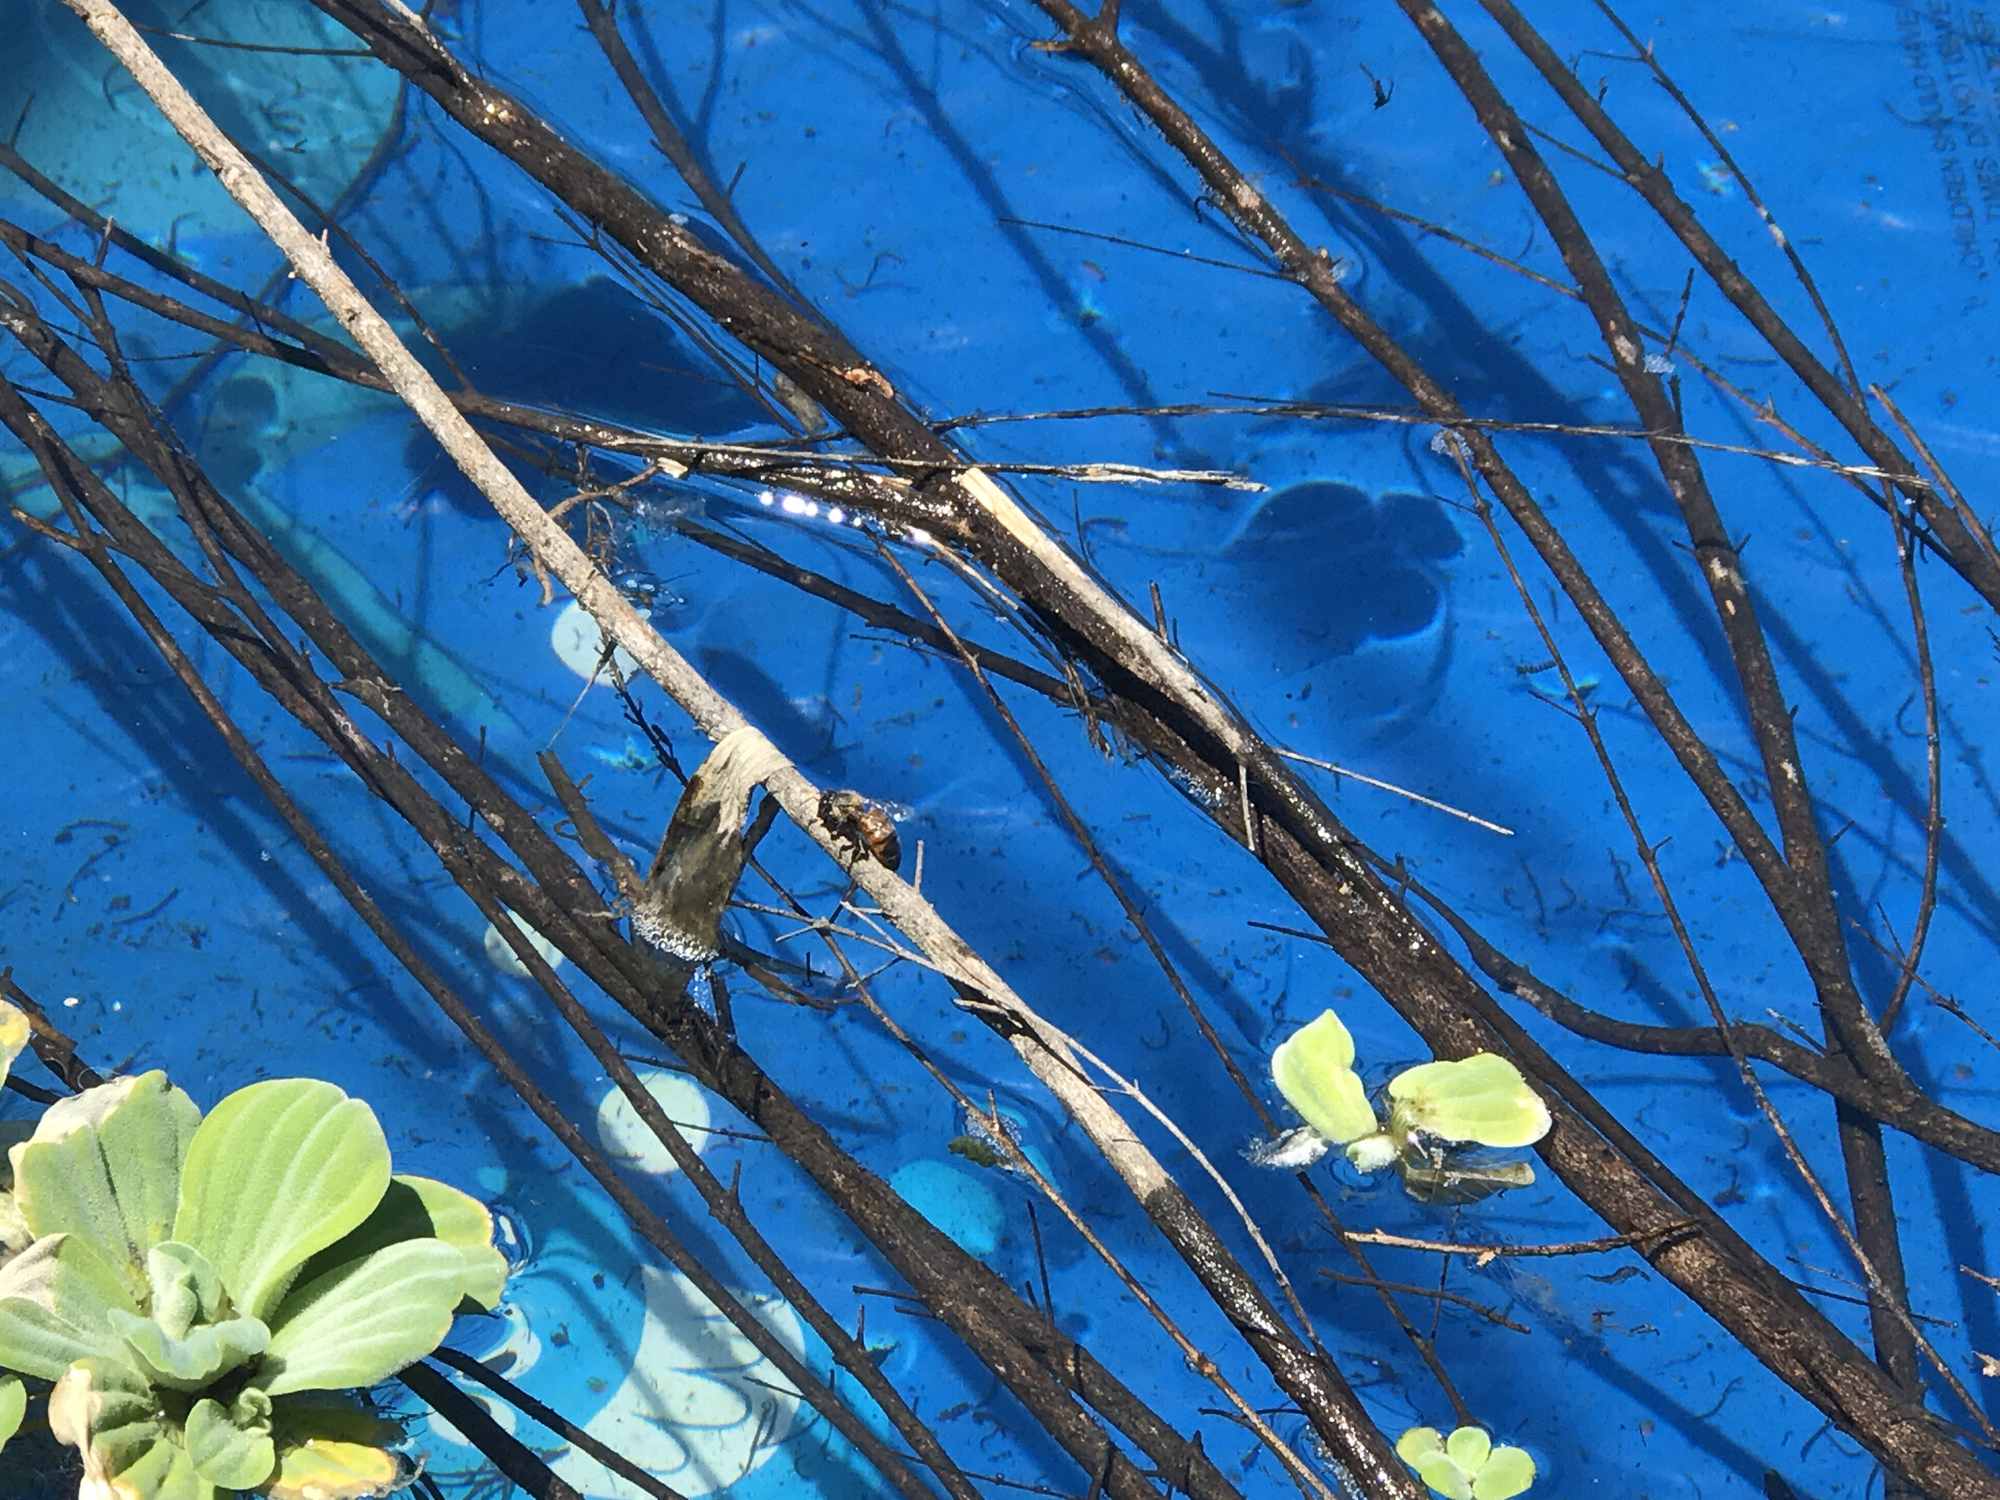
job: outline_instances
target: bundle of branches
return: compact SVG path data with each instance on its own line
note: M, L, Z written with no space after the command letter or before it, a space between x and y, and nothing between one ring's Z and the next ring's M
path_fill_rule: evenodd
M1560 1377L1530 1390L1527 1355L1481 1353L1478 1401L1436 1309L1471 1300L1442 1281L1526 1255L1646 1267L1789 1416L1770 1428L1682 1409L1693 1446L1781 1494L1817 1433L1783 1447L1797 1413L1814 1407L1894 1495L2000 1496L2000 1441L1967 1381L1977 1357L1913 1307L1898 1205L1912 1174L1885 1132L1909 1140L1951 1201L2000 1164L2000 1137L1924 1083L1976 1029L1919 1052L1912 1011L1952 1007L1924 973L1934 933L1990 946L1991 888L1944 830L1953 712L1975 717L1984 679L1939 673L1927 595L1948 599L1952 652L2000 606L2000 552L1912 424L1849 357L1803 260L1647 46L1605 11L1634 73L1651 72L1765 223L1820 320L1801 331L1734 261L1671 177L1507 0L1480 0L1502 39L1595 147L1558 176L1539 138L1450 18L1404 0L1414 50L1394 89L1381 78L1358 107L1386 118L1423 86L1465 104L1561 262L1546 273L1389 204L1354 210L1381 244L1412 227L1468 253L1469 274L1530 275L1569 329L1598 340L1630 421L1552 423L1501 414L1504 382L1294 225L1354 194L1303 169L1281 194L1240 165L1204 118L1227 104L1162 80L1149 46L1224 89L1247 65L1164 18L1038 0L1042 17L995 22L1052 95L1113 120L1105 137L1144 152L1163 190L1218 217L1236 268L1305 321L1292 336L1360 352L1368 391L1392 381L1396 402L1226 401L1198 376L1186 405L1044 414L1035 441L1139 421L1158 450L1233 409L1270 450L1328 420L1436 441L1421 451L1512 598L1517 667L1560 688L1525 701L1575 742L1530 775L1546 793L1588 769L1604 801L1617 904L1582 926L1542 902L1570 873L1521 863L1546 943L1491 919L1487 853L1383 856L1300 778L1155 589L1135 610L1107 579L1131 519L1073 535L1037 514L1105 482L1253 490L1266 475L1192 463L1012 461L1000 429L919 410L943 373L887 368L794 278L825 253L767 251L656 89L689 40L663 17L581 0L561 67L604 69L712 229L672 210L464 59L462 36L392 0L314 0L349 34L348 69L390 70L403 93L382 150L338 202L302 202L281 164L232 141L108 0L64 0L285 257L285 274L248 292L121 228L117 210L72 197L10 146L3 164L59 212L61 232L0 222L18 273L0 286L0 417L54 499L31 505L17 485L15 556L88 566L196 705L288 830L409 979L610 1198L646 1252L692 1281L870 1470L874 1491L965 1496L1037 1477L982 1474L636 1074L618 1030L635 1026L786 1158L1006 1395L993 1413L1058 1493L1227 1497L1274 1476L1305 1494L1421 1499L1367 1384L1453 1424L1542 1431L1563 1463L1628 1483L1645 1465L1616 1434L1577 1434ZM702 766L659 804L660 855L644 873L555 751L537 769L504 758L464 713L435 712L406 655L396 659L289 549L256 466L223 464L187 413L223 359L394 393L511 529L513 570L547 602L566 592L603 634L591 669L615 680L649 756ZM641 522L950 663L974 705L973 721L1026 768L1053 825L1115 902L1116 942L1152 965L1143 1014L1175 1038L1178 1074L1151 1097L1116 1067L1126 1034L1002 972L1076 973L1104 939L1054 931L1001 965L958 929L980 924L925 895L889 813L861 792L815 779L657 628L627 556ZM1288 948L1334 959L1439 1058L1509 1058L1548 1106L1554 1126L1536 1147L1561 1189L1544 1222L1598 1225L1571 1238L1349 1229L1318 1174L1282 1188L1222 1164L1252 1129L1276 1135L1263 1071L1275 1034L1189 936L1213 875L1163 900L1107 847L1128 807L1209 820ZM372 184L421 135L444 158L533 186L568 232L741 383L756 417L786 436L728 443L682 426L477 390L418 294L388 278L397 250L356 228ZM352 828L330 829L228 684L248 679L415 836L670 1155L715 1222L825 1344L837 1377L775 1334L577 1118L543 1061L467 997L433 938L356 875ZM1155 1324L1208 1396L1161 1396L1147 1357L1066 1324L1046 1272L1020 1290L912 1207L819 1104L782 1039L858 1010ZM1838 492L1904 589L1899 623L1848 577L1856 620L1896 633L1922 770L1843 704L1787 620L1785 578L1758 578L1712 449ZM1607 1056L1681 1059L1693 1088L1728 1097L1776 1181L1755 1198L1675 1158L1680 1124L1579 1073ZM1572 998L1583 967L1556 938L1641 927L1681 962L1693 1024L1631 1020ZM1914 859L1869 828L1895 894L1915 896L1901 936L1838 862L1824 782L1858 764L1921 841ZM1689 266L1663 317L1636 307L1583 223L1578 191L1634 194L1666 252ZM1067 1184L1017 1120L933 1054L953 1026L977 1021L1008 1092L1039 1090L1096 1162ZM1741 1020L1740 956L1717 955L1689 883L1714 906L1757 905L1808 1024ZM842 555L881 587L704 523L697 498L833 518ZM853 22L906 105L1007 206L919 67L905 17ZM575 1493L427 1366L404 1377L514 1482L539 1497ZM1551 454L1652 512L1623 568L1600 527L1551 514ZM1695 336L1723 318L1788 371L1810 414L1737 390ZM462 1356L454 1365L653 1495L675 1491ZM1860 1294L1829 1315L1774 1257L1827 1242ZM1347 1292L1336 1341L1319 1332L1296 1273L1338 1245ZM958 880L1059 909L1069 896L991 852ZM1588 1271L1510 1283L1568 1341ZM782 918L829 956L802 968L744 942L744 912ZM1693 687L1656 668L1630 621L1693 640ZM1838 748L1811 753L1781 667L1797 661ZM434 348L443 385L349 277L357 267ZM1781 451L1696 437L1687 407L1763 427ZM1058 732L1105 750L1103 802L1078 794ZM1086 304L1089 346L1130 390L1146 375ZM1627 791L1629 765L1670 761L1681 779L1659 810ZM198 368L161 390L151 360L172 324ZM1439 1264L1435 1288L1388 1279L1370 1247ZM1231 1426L1249 1441L1243 1464L1218 1464L1201 1433ZM46 1016L40 1042L69 1086L87 1081ZM1033 660L973 640L965 620L1009 626ZM782 1005L782 1024L738 1018L746 982ZM1062 285L1028 226L1011 224L1024 266ZM1426 283L1424 315L1450 327L1460 290ZM1742 1222L1752 1201L1807 1204L1810 1217ZM1410 1357L1352 1353L1377 1319ZM1668 1412L1645 1353L1620 1375ZM1297 558L1237 597L1300 588ZM1309 162L1305 135L1254 142L1266 154ZM1185 1263L1160 1268L1121 1205ZM282 307L290 277L337 321ZM676 711L714 756L656 727ZM892 202L913 180L841 185ZM1136 109L1154 133L1133 142L1114 113ZM1270 1212L1298 1224L1285 1236L1259 1229Z

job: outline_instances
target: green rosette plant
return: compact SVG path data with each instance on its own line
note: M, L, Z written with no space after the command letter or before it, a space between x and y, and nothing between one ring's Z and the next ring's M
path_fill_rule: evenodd
M1388 1120L1381 1122L1354 1067L1355 1045L1344 1024L1330 1008L1289 1036L1273 1053L1272 1070L1277 1089L1306 1123L1252 1154L1262 1164L1287 1167L1308 1166L1332 1146L1342 1146L1351 1164L1365 1173L1395 1165L1413 1197L1467 1201L1490 1192L1533 1183L1533 1171L1525 1162L1475 1163L1463 1159L1462 1148L1514 1149L1535 1144L1552 1128L1548 1108L1509 1060L1491 1053L1418 1065L1397 1075L1387 1086Z
M1400 1457L1413 1468L1430 1489L1447 1500L1513 1500L1529 1490L1537 1473L1531 1456L1522 1448L1493 1444L1486 1430L1462 1425L1447 1436L1430 1427L1413 1427L1400 1436L1395 1449Z
M190 1098L158 1071L112 1081L49 1107L30 1138L13 1146L1 1225L20 1224L0 1273L0 1369L12 1372L0 1397L0 1419L17 1427L26 1393L16 1376L50 1381L49 1428L84 1458L80 1500L213 1500L219 1491L252 1491L281 1500L342 1500L386 1494L407 1481L406 1466L389 1448L399 1430L329 1393L371 1386L438 1347L458 1311L494 1308L507 1275L485 1206L441 1182L392 1174L389 1149L372 1110L331 1084L306 1078L265 1081L232 1093L203 1118Z
M15 1206L11 1190L10 1169L0 1165L0 1263L28 1246L32 1237ZM0 1001L0 1083L4 1083L14 1062L30 1041L31 1028L27 1015L11 1003ZM0 1450L19 1429L25 1416L27 1392L18 1376L0 1372Z

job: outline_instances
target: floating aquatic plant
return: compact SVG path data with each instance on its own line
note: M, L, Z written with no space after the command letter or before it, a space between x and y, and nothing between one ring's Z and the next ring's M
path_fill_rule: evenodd
M400 1430L330 1393L374 1385L439 1346L457 1311L495 1307L507 1273L486 1208L461 1192L425 1178L391 1175L389 1150L373 1111L331 1084L306 1078L263 1081L228 1095L204 1119L190 1097L156 1071L103 1084L48 1108L31 1136L8 1152L11 1177L0 1200L0 1368L0 1445L20 1427L29 1379L53 1382L47 1409L52 1433L83 1455L82 1500L212 1500L219 1490L252 1490L277 1500L340 1500L385 1494L406 1481L405 1463L388 1448ZM0 1057L11 1063L26 1018L0 1011Z
M1354 1066L1355 1048L1350 1032L1329 1008L1278 1046L1272 1058L1273 1074L1281 1093L1312 1129L1328 1143L1344 1145L1375 1133L1379 1124Z
M26 1247L33 1237L21 1218L12 1193L11 1166L0 1166L0 1255L9 1255ZM0 1085L4 1083L14 1062L27 1045L32 1031L26 1013L6 1002L0 1000ZM0 1373L0 1450L19 1429L25 1415L26 1388L16 1375Z
M1534 1181L1527 1163L1480 1164L1456 1159L1455 1148L1470 1146L1509 1149L1533 1145L1552 1125L1548 1109L1511 1062L1491 1052L1419 1065L1400 1073L1388 1084L1389 1117L1380 1122L1355 1067L1352 1035L1330 1008L1286 1039L1273 1053L1271 1072L1282 1095L1307 1123L1254 1154L1261 1164L1294 1167L1310 1164L1333 1145L1343 1146L1352 1165L1365 1173L1396 1165L1413 1197L1465 1200Z
M1434 1428L1419 1426L1405 1431L1396 1444L1397 1455L1412 1466L1430 1489L1448 1500L1510 1500L1527 1492L1536 1476L1532 1456L1516 1446L1494 1446L1486 1430L1471 1426L1461 1426L1445 1437Z
M1549 1111L1512 1062L1494 1053L1481 1052L1460 1060L1436 1061L1406 1070L1392 1079L1386 1092L1393 1105L1386 1133L1400 1145L1421 1134L1443 1142L1507 1149L1525 1147L1540 1141L1552 1126Z

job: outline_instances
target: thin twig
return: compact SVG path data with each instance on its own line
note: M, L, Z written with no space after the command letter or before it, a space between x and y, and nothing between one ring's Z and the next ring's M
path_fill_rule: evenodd
M1499 1258L1528 1257L1552 1257L1602 1253L1633 1247L1649 1252L1677 1236L1698 1232L1700 1227L1694 1220L1686 1220L1642 1233L1611 1236L1593 1239L1533 1245L1439 1241L1374 1230L1347 1232L1346 1238L1353 1242L1425 1251L1439 1254L1470 1256L1475 1267L1482 1267Z

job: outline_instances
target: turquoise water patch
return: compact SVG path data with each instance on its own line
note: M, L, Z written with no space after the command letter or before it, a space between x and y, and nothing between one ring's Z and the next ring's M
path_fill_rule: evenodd
M944 1161L925 1159L906 1164L894 1172L890 1183L907 1202L969 1254L983 1258L992 1254L1000 1245L1006 1226L1006 1215L998 1194L973 1171Z

